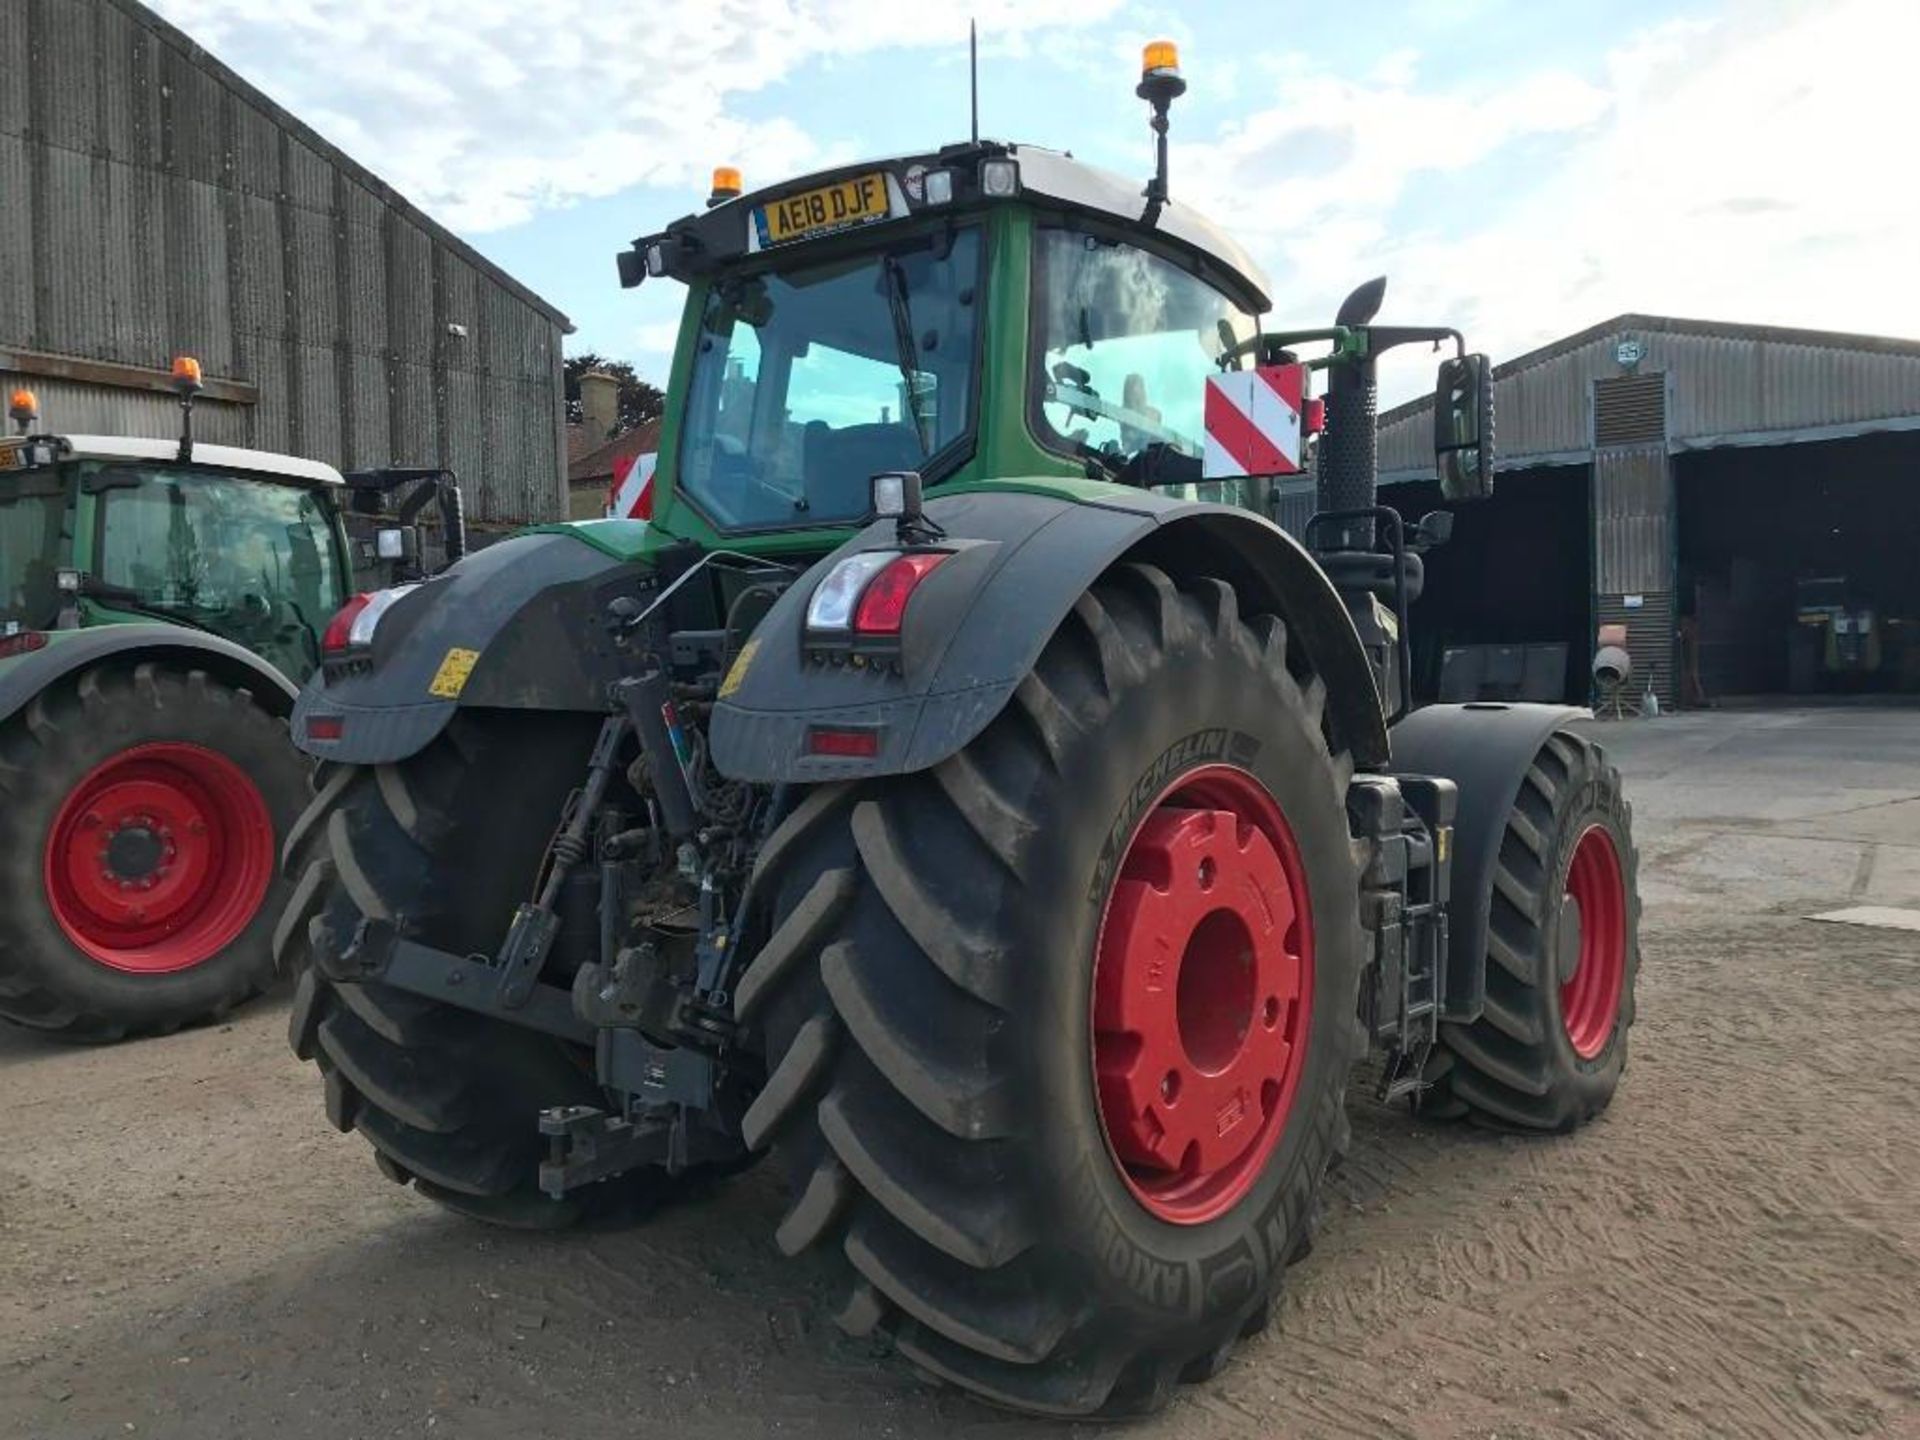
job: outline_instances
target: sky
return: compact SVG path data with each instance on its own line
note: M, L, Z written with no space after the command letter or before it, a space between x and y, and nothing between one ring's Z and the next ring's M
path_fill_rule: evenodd
M1324 324L1349 288L1376 273L1391 280L1383 322L1455 325L1498 361L1626 311L1920 337L1920 186L1912 179L1920 122L1911 57L1920 54L1920 0L1355 0L1310 7L1255 0L1154 4L1123 0L714 0L642 6L571 0L148 0L166 17L572 318L569 354L592 349L663 383L682 290L670 281L619 290L615 252L702 204L714 165L737 164L750 188L851 159L931 148L967 134L966 22L979 22L982 134L1051 145L1143 180L1152 162L1145 106L1132 95L1144 40L1174 38L1191 88L1172 113L1172 197L1228 225L1270 271L1276 327ZM1386 404L1431 385L1431 358L1400 355L1382 373Z

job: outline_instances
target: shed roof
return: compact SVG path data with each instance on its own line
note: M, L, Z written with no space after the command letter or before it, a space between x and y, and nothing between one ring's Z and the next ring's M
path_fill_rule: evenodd
M352 177L384 203L403 215L513 296L553 320L565 334L575 329L567 315L422 211L374 173L252 85L188 35L137 0L109 0L136 23L156 33L229 90Z
M1833 438L1879 430L1920 427L1920 340L1627 312L1496 365L1496 429L1501 469L1584 461L1590 453L1592 382L1629 373L1667 373L1669 446L1674 449ZM1380 414L1381 479L1392 481L1431 476L1431 396L1423 396ZM1618 340L1641 340L1644 355L1633 367L1623 366L1616 354Z

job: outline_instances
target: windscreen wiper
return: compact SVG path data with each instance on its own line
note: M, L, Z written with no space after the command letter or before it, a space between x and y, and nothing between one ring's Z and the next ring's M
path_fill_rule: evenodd
M918 406L919 374L917 363L918 348L908 300L908 282L904 266L894 255L885 255L884 260L888 308L894 331L898 365L903 378L903 407L910 411L923 456L931 455L933 447L926 420Z

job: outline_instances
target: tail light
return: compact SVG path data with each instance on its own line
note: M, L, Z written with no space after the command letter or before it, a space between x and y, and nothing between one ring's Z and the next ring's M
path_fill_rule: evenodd
M331 619L324 632L321 645L323 656L338 657L370 646L380 620L397 600L418 587L416 583L370 592L362 592L351 597Z
M923 580L949 558L950 551L864 551L849 556L836 563L818 585L808 603L806 623L809 638L829 645L849 643L858 638L898 640L909 601Z
M862 591L852 627L857 634L899 635L907 604L921 580L948 557L943 551L902 554L878 572Z
M0 636L0 659L10 658L42 649L47 643L46 633L36 630L22 630Z

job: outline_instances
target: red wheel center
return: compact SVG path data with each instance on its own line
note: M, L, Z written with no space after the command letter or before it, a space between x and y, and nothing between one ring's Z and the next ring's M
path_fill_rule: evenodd
M1582 1059L1595 1059L1607 1048L1617 1021L1625 981L1627 912L1624 877L1613 838L1604 827L1595 823L1581 834L1572 854L1567 873L1561 926L1576 926L1574 969L1559 988L1562 1021L1573 1049Z
M1218 765L1187 775L1148 812L1129 844L1103 915L1094 978L1094 1062L1102 1120L1111 1154L1132 1192L1151 1213L1172 1223L1198 1224L1224 1213L1251 1188L1283 1131L1304 1058L1311 996L1312 946L1304 873L1290 829L1272 796L1247 772Z
M255 784L232 760L199 746L170 742L137 746L113 757L84 776L62 805L48 834L42 875L53 915L69 939L90 958L115 969L136 973L166 973L190 968L211 958L239 935L258 909L271 879L274 853L272 819Z

